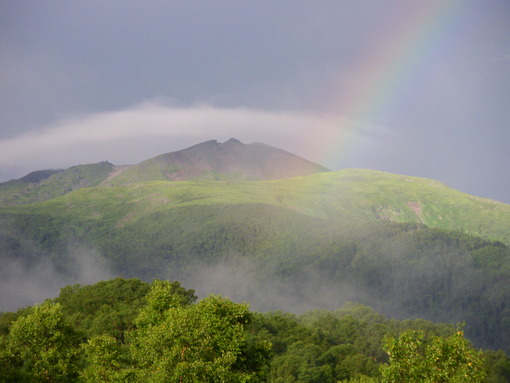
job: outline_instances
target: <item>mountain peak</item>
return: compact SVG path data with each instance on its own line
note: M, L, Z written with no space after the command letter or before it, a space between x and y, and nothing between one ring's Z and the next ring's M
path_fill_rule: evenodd
M242 142L234 138L230 138L229 140L224 143L225 144L238 144L245 145Z
M187 180L261 180L287 178L309 175L315 173L329 171L326 168L283 150L266 145L254 144L245 144L236 138L231 138L222 144L215 140L209 140L182 150L161 155L143 162L128 169L112 180L114 184L153 180L170 180L174 181Z

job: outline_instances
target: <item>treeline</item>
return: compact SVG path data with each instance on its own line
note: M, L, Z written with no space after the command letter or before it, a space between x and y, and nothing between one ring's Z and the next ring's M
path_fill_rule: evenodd
M409 382L433 381L510 382L510 360L503 351L482 351L474 349L464 336L462 329L448 324L436 324L422 319L398 321L388 319L366 306L351 304L336 310L311 311L301 315L278 312L259 313L250 311L246 304L235 303L221 296L210 296L198 301L193 290L186 289L178 283L156 280L150 284L134 279L119 278L86 286L75 285L64 287L58 297L39 305L0 315L0 382L35 382L42 381L65 382L277 382Z

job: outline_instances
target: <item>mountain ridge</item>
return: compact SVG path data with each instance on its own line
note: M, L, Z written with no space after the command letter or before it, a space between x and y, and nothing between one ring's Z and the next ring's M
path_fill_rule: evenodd
M34 171L19 179L9 181L0 183L0 205L13 205L34 203L43 201L60 196L81 188L97 186L108 177L114 167L115 166L105 160L95 164L78 165L65 169L51 170L53 169Z
M153 157L134 165L114 165L107 161L91 164L73 166L67 169L49 169L33 171L21 178L0 183L0 204L6 205L38 202L60 196L83 187L102 186L118 186L129 183L159 180L179 181L190 180L255 180L288 178L307 175L319 172L329 171L329 169L288 152L262 143L243 144L240 140L232 138L223 143L213 140L206 141L187 148ZM110 171L105 175L105 169Z

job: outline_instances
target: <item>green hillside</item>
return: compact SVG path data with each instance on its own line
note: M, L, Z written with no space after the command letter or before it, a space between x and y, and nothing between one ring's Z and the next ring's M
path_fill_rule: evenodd
M467 321L466 333L481 347L506 348L510 341L510 332L504 324L510 316L510 294L507 290L507 281L510 274L510 253L505 225L509 216L508 205L473 197L448 188L434 181L365 170L343 170L284 180L260 181L152 181L121 187L101 187L83 188L40 203L1 208L0 247L3 264L14 264L36 274L39 261L51 262L58 273L71 276L79 272L71 250L76 247L92 248L104 258L113 274L150 280L157 278L200 279L204 284L215 283L220 290L226 282L240 300L251 300L256 308L302 311L312 308L336 307L349 300L371 305L383 313L401 318L420 317L453 323ZM2 276L3 283L9 283L8 268ZM485 240L472 235L483 234Z
M0 183L0 206L26 204L42 201L57 197L68 193L74 190L85 187L93 187L105 180L113 169L113 165L107 162L101 162L96 164L82 165L74 166L65 170L45 170L33 172L20 179L2 183Z
M3 212L27 212L62 216L72 220L93 218L97 221L102 219L115 220L119 226L155 212L167 211L177 207L194 206L244 204L266 204L291 210L312 217L322 218L335 222L366 222L379 221L424 223L428 227L458 231L510 244L510 231L507 226L510 221L510 206L496 201L474 197L447 187L436 181L369 170L348 169L335 172L328 172L284 180L260 181L183 181L179 182L155 181L133 184L122 187L102 187L81 189L55 199L25 207L9 208Z
M368 170L346 169L334 172L286 152L263 144L245 144L233 139L223 143L209 141L181 151L165 154L132 166L118 167L106 162L72 167L66 170L34 172L21 179L0 184L0 290L0 307L13 304L23 292L44 291L49 282L66 284L99 275L113 275L147 280L172 278L197 286L200 290L229 294L239 301L249 300L257 310L284 310L298 313L313 309L336 308L348 301L360 302L399 319L422 317L431 320L453 323L466 321L466 333L480 347L509 349L510 292L507 287L510 276L510 205L465 194L432 180Z

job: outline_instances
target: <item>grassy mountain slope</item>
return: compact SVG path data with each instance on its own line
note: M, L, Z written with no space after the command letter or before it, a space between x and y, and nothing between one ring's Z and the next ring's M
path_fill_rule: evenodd
M336 222L361 222L382 220L386 221L423 223L429 227L459 231L510 244L510 231L507 226L510 221L510 205L468 195L447 187L437 181L368 170L347 169L342 171L321 173L284 180L256 181L223 181L219 182L197 181L183 181L179 182L155 181L133 184L129 186L117 187L86 188L27 208L30 212L62 216L72 220L91 216L98 221L104 218L114 220L118 226L155 212L167 211L174 208L193 205L266 204L285 208L313 217L322 218ZM13 208L3 211L24 212L23 208Z
M74 190L84 187L93 187L105 180L113 169L113 165L107 162L101 162L96 164L82 165L74 166L65 170L44 170L33 172L20 179L2 183L0 183L0 205L14 205L32 203L46 200L66 194Z

